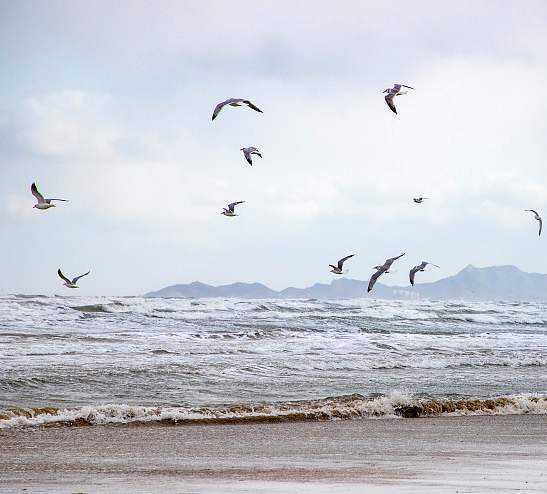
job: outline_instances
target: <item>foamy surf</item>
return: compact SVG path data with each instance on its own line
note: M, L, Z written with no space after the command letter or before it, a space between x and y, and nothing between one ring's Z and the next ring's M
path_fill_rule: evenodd
M238 404L216 407L153 407L111 404L70 408L13 408L0 410L0 429L27 427L54 426L85 426L115 424L138 424L157 423L165 425L198 425L264 423L361 419L383 419L445 416L547 414L547 396L531 395L518 395L497 397L488 399L436 400L418 400L398 394L370 399L358 394L321 399L267 404Z
M111 313L127 311L128 312L132 310L129 305L119 302L110 302L112 303L97 304L93 304L74 306L69 306L73 309L81 312L88 313Z
M177 420L313 420L350 417L428 415L429 409L413 398L494 397L547 394L547 304L536 303L516 304L481 302L345 300L145 299L137 297L81 297L70 294L62 297L36 297L0 296L0 410L18 406L22 412L6 412L1 420L16 419L59 423L64 415L69 423L82 422L158 420L170 415ZM348 400L298 402L298 400L329 396L346 396L357 390L367 397ZM238 405L239 415L230 415L231 406L211 408L210 404L273 403L277 405ZM85 407L84 405L113 403L143 406L132 409ZM382 401L369 400L402 389L412 398L390 396ZM38 411L32 407L52 405L58 408Z

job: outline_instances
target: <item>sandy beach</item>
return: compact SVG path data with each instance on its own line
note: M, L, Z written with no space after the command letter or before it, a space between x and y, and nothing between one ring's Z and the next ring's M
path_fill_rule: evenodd
M363 485L372 493L397 492L508 492L518 491L543 493L547 484L547 415L504 416L444 417L423 419L367 420L265 424L194 426L165 426L159 425L26 428L0 431L0 443L3 454L0 476L0 493L66 493L234 493L363 492Z

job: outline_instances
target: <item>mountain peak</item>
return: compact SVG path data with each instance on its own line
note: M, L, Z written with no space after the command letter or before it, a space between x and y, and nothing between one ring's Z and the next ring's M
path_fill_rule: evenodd
M477 268L473 265L472 264L468 264L465 268L460 271L460 273L462 273L475 271L479 268Z
M478 268L470 264L455 275L447 277L431 283L418 283L414 286L396 286L390 287L377 282L373 292L367 295L368 281L340 278L332 279L330 283L317 283L306 288L286 288L280 291L275 291L260 283L245 283L237 282L229 285L213 286L197 282L185 285L174 285L145 295L145 297L170 297L181 298L190 297L255 298L312 298L323 299L364 298L413 299L418 298L449 299L515 300L538 301L547 301L547 274L527 273L512 265L483 267Z
M486 267L477 267L471 264L469 264L459 272L456 276L460 274L472 273L489 272L495 272L499 273L503 272L508 273L524 273L519 268L513 265L488 266Z
M190 283L189 286L196 288L201 287L199 288L209 286L199 281L194 281Z

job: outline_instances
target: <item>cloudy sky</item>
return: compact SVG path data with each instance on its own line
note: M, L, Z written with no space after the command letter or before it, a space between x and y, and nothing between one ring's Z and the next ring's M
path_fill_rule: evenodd
M420 281L431 281L454 273L467 265L514 264L527 271L547 272L546 239L538 239L536 221L522 209L534 208L547 215L547 3L540 1L381 2L375 1L246 1L103 1L54 1L0 2L0 194L3 200L0 293L67 293L55 273L59 266L70 276L92 269L92 275L82 280L80 294L139 294L171 284L198 280L214 284L255 280L276 288L330 281L328 264L349 253L358 255L347 264L350 278L366 279L384 259L406 252L395 273L382 279L389 284L406 284L408 269L425 258L443 267L423 274ZM263 115L247 109L226 109L211 123L214 104L229 97L246 97L263 109ZM71 199L48 211L36 211L28 188L34 180L46 195ZM398 116L387 108L381 91L398 81L417 89L397 100ZM263 152L252 168L244 161L239 148L254 145ZM245 199L236 219L219 215L225 203ZM431 197L423 205L412 204L412 196Z

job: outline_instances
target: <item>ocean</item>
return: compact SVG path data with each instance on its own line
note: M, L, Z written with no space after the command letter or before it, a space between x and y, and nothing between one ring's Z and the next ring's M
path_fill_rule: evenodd
M56 425L89 425L162 422L195 424L362 419L448 415L547 414L547 304L534 303L439 301L335 300L159 299L132 297L77 297L9 295L0 297L0 429L23 428Z

